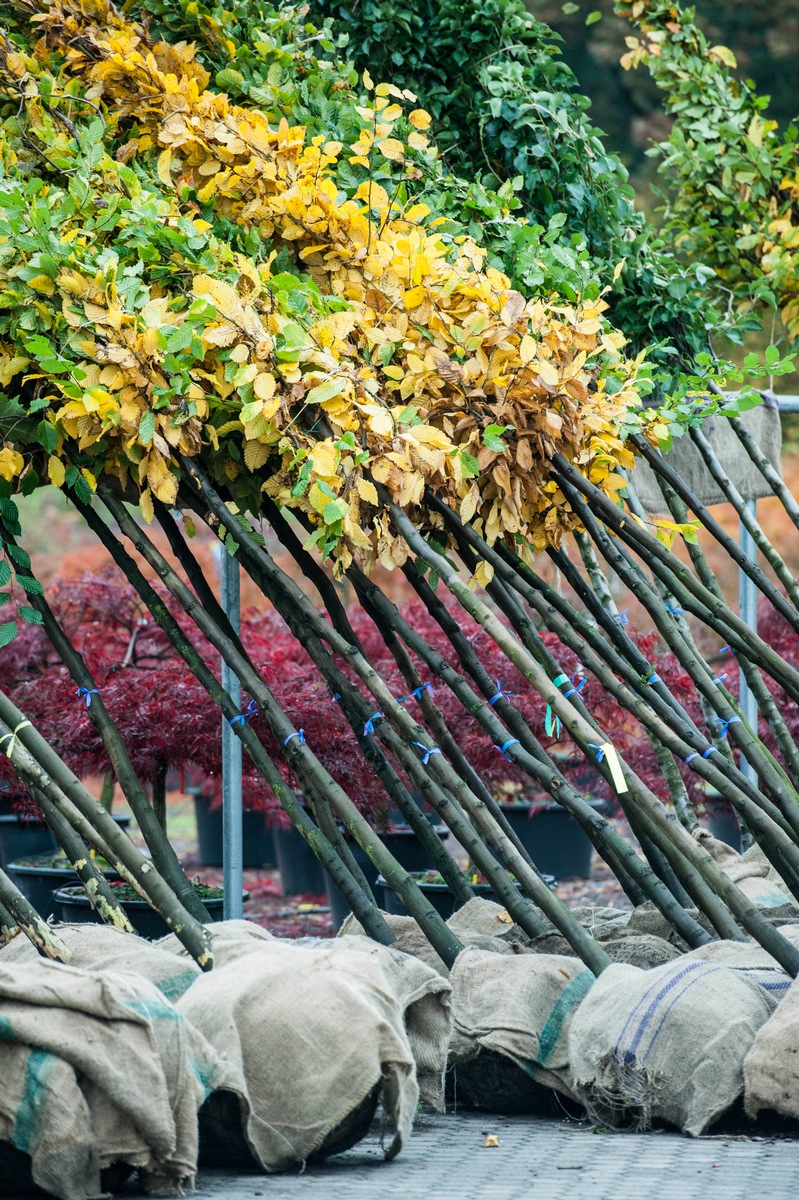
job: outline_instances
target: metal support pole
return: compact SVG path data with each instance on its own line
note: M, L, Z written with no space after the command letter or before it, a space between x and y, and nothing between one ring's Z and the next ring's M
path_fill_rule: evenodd
M243 914L242 900L243 878L242 781L242 744L228 721L223 718L222 725L223 848L223 883L224 889L223 916L225 920L241 918ZM237 634L240 630L240 568L237 560L220 547L221 606ZM241 704L241 687L239 679L223 661L221 671L221 683L240 710Z
M753 581L739 567L739 616L754 633L757 629L757 588ZM754 732L757 733L758 713L757 703L741 670L740 673L740 702L743 716ZM752 561L756 561L757 547L750 533L739 518L739 547ZM753 767L741 755L741 770L748 778L757 784L757 775ZM747 511L755 518L757 505L755 500L746 500Z

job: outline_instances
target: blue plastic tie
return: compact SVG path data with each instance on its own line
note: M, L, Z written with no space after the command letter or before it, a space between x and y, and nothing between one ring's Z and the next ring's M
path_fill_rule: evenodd
M627 615L629 610L626 608L614 616L614 620L624 626L628 626L629 622Z
M723 680L727 678L727 673L725 672L713 678L713 684L722 684Z
M646 680L647 684L652 684L656 682L662 682L661 678L658 673L654 673Z
M501 746L495 744L495 749L502 753L506 758L511 759L507 752L510 746L514 744L520 744L519 739L515 738L510 738Z
M92 701L92 696L95 694L99 695L99 692L97 688L89 689L80 686L76 691L76 696L84 699L86 708L90 708Z
M441 754L442 752L439 747L433 746L435 747L428 748L423 744L415 740L412 744L420 748L424 753L422 760L422 765L427 765L428 762L431 756L435 754Z
M234 726L237 724L245 725L248 719L253 718L260 714L255 700L251 700L247 710L238 714L229 720L229 725Z
M595 758L597 763L601 763L605 756L604 750L600 745L592 743L587 743L588 747L596 751Z
M699 752L691 752L684 760L685 764L690 764L691 761L699 756Z
M297 737L301 743L305 743L306 741L303 728L298 731L291 732L284 740L283 742L284 748L293 738Z
M710 746L702 753L702 757L705 759L709 758L712 753L717 751L717 748L714 746Z
M364 726L364 736L368 736L374 734L375 723L377 720L384 719L384 712L377 710L367 721Z
M580 692L583 687L587 683L587 678L584 677L576 687L572 687L569 691L563 693L563 698L568 698L572 695Z
M664 606L669 613L676 615L682 613L683 611L682 607L678 605L673 606L667 603Z
M331 702L338 702L341 698L341 693L337 691L332 693L331 698Z
M728 729L731 724L736 722L740 722L741 718L734 716L726 720L717 717L713 719L719 724L719 735L722 739L727 737Z
M494 696L488 700L489 706L494 706L497 701L501 698L508 698L515 695L515 693L508 693L504 691L500 680L496 680L497 691Z
M420 701L422 692L426 690L428 691L431 697L435 694L433 686L428 680L412 690L411 695Z
M734 654L735 653L729 645L725 645L720 649L719 653L721 654L730 653Z

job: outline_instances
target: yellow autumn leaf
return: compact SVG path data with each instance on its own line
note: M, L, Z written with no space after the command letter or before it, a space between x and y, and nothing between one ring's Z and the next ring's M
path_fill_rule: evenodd
M276 383L273 375L268 372L260 372L255 378L253 382L253 390L256 397L263 401L268 401L274 396L276 389Z
M377 147L383 156L390 161L398 161L404 158L405 154L405 148L402 142L393 138L386 138L379 143Z
M243 306L239 297L234 288L223 281L214 279L206 275L196 275L192 283L192 290L195 296L206 300L212 304L220 315L232 321L239 322L243 321L244 313Z
M387 438L391 436L394 431L394 423L390 413L386 410L376 405L374 406L365 406L368 413L367 423L372 433L382 438Z
M147 524L151 524L154 519L154 507L150 489L146 488L141 492L139 502L141 512L144 519Z
M403 304L406 310L410 310L418 307L426 299L426 292L424 286L417 286L404 292L403 297Z
M486 588L491 582L494 576L494 566L482 559L477 565L475 571L467 583L471 590L476 590L477 587Z
M420 109L412 110L408 115L408 119L410 123L415 129L424 131L430 127L431 121L431 115L424 110Z
M247 441L244 447L244 456L245 464L249 470L255 471L264 466L268 459L270 454L270 447L262 442L256 441Z
M461 501L459 510L459 514L462 521L469 522L476 512L480 502L480 494L479 490L476 486L472 486L467 494Z
M538 351L538 344L529 334L525 334L521 340L519 353L520 353L521 362L526 365L535 359Z
M7 481L10 481L20 474L24 466L24 461L20 453L9 446L4 446L0 452L0 476Z
M710 48L708 52L708 57L718 60L731 69L737 69L737 61L733 52L727 47L723 45L717 45Z
M375 506L379 506L379 500L377 491L374 484L370 481L359 477L356 484L356 489L361 499Z
M364 201L372 208L378 208L384 211L388 209L389 205L389 199L388 194L385 189L379 184L373 181L364 181L359 186L355 194L355 198Z
M171 147L167 147L159 156L157 162L157 175L160 182L168 189L172 187L172 180L170 168L172 153Z
M373 90L375 86L369 73L367 69L363 70L362 78L363 86L368 90Z
M538 360L535 364L535 369L543 382L547 385L553 387L557 387L559 382L559 376L556 367L550 362L543 360Z
M55 292L55 285L52 279L48 275L41 274L26 282L27 286L36 291L47 296L53 296Z
M62 461L58 458L54 456L50 456L48 460L48 477L51 484L59 489L63 486L65 479L65 467Z

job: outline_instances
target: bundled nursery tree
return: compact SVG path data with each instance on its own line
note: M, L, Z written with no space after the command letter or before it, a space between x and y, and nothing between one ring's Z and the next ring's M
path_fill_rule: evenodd
M93 844L162 912L204 968L213 962L203 911L147 801L126 734L99 679L32 573L13 496L48 481L61 489L99 538L214 711L229 721L258 773L341 887L370 936L389 943L394 937L340 831L344 824L448 963L462 947L353 802L354 779L326 767L323 720L313 727L280 690L287 683L229 623L191 551L195 521L203 520L259 587L308 659L293 681L362 752L364 768L418 832L457 900L469 899L471 887L415 805L410 789L420 790L530 937L555 926L595 973L607 966L608 954L548 888L501 813L482 756L487 753L573 812L635 903L650 899L688 944L752 935L795 975L799 954L700 843L686 777L717 789L735 808L790 903L799 896L799 754L770 687L799 702L799 672L728 610L693 538L697 519L723 542L724 535L657 452L674 430L701 421L692 390L722 377L709 356L675 371L639 349L637 332L614 323L581 228L556 218L536 233L512 217L513 190L465 184L443 167L429 113L410 86L352 71L329 38L286 10L149 3L118 11L104 0L3 5L0 219L0 310L2 587L24 591L20 620L38 624L89 704L85 708L153 854L144 860L89 795L24 709L0 693L0 739L15 770L41 793L44 812L75 862ZM735 698L696 646L686 612L734 650L760 700L770 742L744 722ZM566 740L611 788L641 844L634 850L566 777L549 749ZM653 531L624 498L638 454L646 457L674 492L675 519ZM0 926L19 924L51 955L61 948L0 874ZM607 590L600 559L629 587L656 630L634 637ZM371 577L375 564L405 574L425 619L400 611ZM267 522L323 602L322 612L268 554L261 523ZM747 559L743 563L777 614L799 632L799 608ZM544 265L528 295L501 267L523 243ZM241 711L217 679L220 656L249 696ZM345 611L335 581L346 578L364 616ZM570 589L555 588L536 567L545 553ZM670 547L680 533L689 541L693 570ZM631 749L645 737L653 752L644 768ZM160 525L173 555L169 561L147 527ZM661 407L641 405L654 387L667 394ZM0 637L10 649L19 627L7 620ZM758 771L757 784L741 771L738 753ZM592 685L579 690L577 661Z

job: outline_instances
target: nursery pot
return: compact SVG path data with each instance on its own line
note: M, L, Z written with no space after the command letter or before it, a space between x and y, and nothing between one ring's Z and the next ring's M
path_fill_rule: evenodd
M54 907L53 895L56 890L76 883L77 875L63 854L55 855L50 852L27 859L14 861L8 864L6 870L12 881L42 917L46 918L51 915ZM115 880L120 877L112 867L106 867L102 872L106 879ZM63 865L51 865L55 859L63 859Z
M525 804L501 803L500 808L535 864L542 873L552 875L559 879L574 877L590 879L593 848L591 841L575 819L567 810L553 801L543 803ZM589 799L588 803L594 808L603 808L603 801Z
M325 880L321 865L306 841L292 824L285 827L275 825L272 831L276 858L281 877L283 895L287 896L301 894L319 895L325 892Z
M452 916L456 909L462 907L463 902L456 900L445 882L430 882L424 879L429 872L420 871L411 873L423 895L445 920ZM385 912L397 915L408 915L401 902L382 876L378 876L375 887L375 892L379 907ZM470 884L474 896L500 903L489 883ZM555 881L551 876L545 876L545 881L551 886ZM515 888L521 892L521 884L514 882Z
M149 940L157 940L173 932L162 916L126 884L118 884L113 887L120 904L135 930L140 936ZM57 920L69 923L103 923L96 910L92 908L83 887L79 885L60 888L53 896L53 912ZM200 897L213 920L223 920L223 888L200 886ZM245 902L249 899L249 892L243 891L242 895Z
M51 832L46 824L11 814L0 815L0 868L5 869L9 863L21 858L26 858L53 850L53 844Z
M740 853L742 849L741 834L737 815L729 802L719 796L708 796L705 801L705 823L712 836L730 846L735 850Z
M398 826L378 835L386 848L407 871L424 871L432 868L428 855L417 835L409 826ZM350 905L339 888L325 870L325 884L330 905L333 928L338 930L352 910ZM368 883L374 890L378 875L377 869L357 842L351 841L350 848ZM435 830L442 842L449 837L449 830L443 825L435 825Z
M210 800L201 794L194 793L194 802L199 848L199 860L202 865L221 867L223 863L223 810L221 804L212 809ZM242 814L243 868L272 867L276 861L273 830L267 823L266 814L261 811L245 809Z

